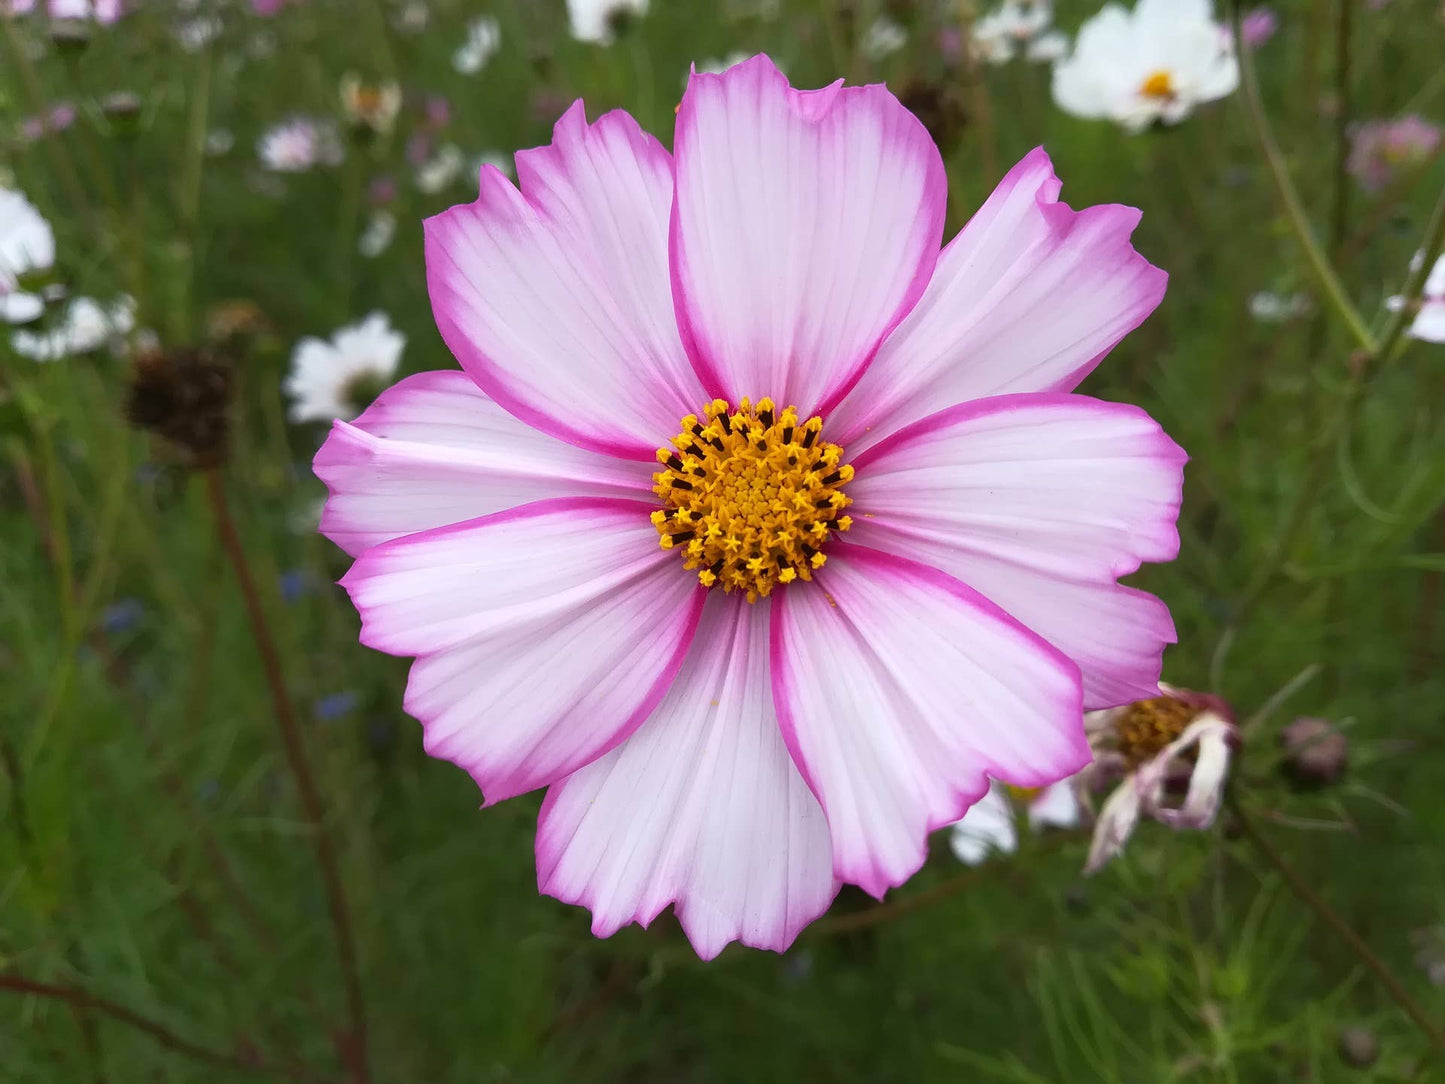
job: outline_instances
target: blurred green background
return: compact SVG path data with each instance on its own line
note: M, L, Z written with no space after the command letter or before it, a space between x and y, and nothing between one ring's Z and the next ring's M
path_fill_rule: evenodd
M420 220L475 193L475 158L543 143L569 101L627 109L667 144L689 64L766 50L799 86L884 80L930 124L950 170L950 236L1023 153L1045 144L1072 206L1118 201L1144 209L1135 245L1172 276L1164 304L1084 385L1089 394L1143 404L1190 453L1179 560L1135 578L1170 603L1180 633L1165 678L1225 695L1247 717L1303 675L1250 735L1235 776L1270 838L1443 1023L1445 967L1445 624L1440 580L1445 571L1445 347L1419 342L1373 374L1342 440L1328 427L1349 389L1352 343L1317 299L1283 321L1252 318L1252 296L1314 291L1237 95L1140 136L1067 116L1051 104L1047 63L982 64L959 52L974 6L923 0L657 0L605 45L574 40L561 1L307 0L262 18L245 3L145 4L80 45L49 42L43 17L0 19L0 131L10 178L54 223L60 269L75 294L135 297L138 325L165 348L190 347L241 327L228 491L308 743L354 917L375 1080L1355 1081L1445 1080L1445 1066L1367 971L1224 822L1207 834L1144 825L1122 860L1084 881L1085 838L1026 839L1019 853L968 872L943 847L885 911L850 891L782 957L736 947L700 964L670 917L596 941L583 911L537 896L531 847L540 793L484 811L466 774L422 755L419 728L400 709L406 663L360 648L356 615L335 583L347 561L313 529L323 489L308 467L325 427L288 424L281 386L295 341L384 310L407 335L404 372L452 366L425 299ZM34 363L0 342L0 973L87 991L243 1065L214 1066L90 1005L0 990L0 1080L19 1082L348 1079L338 1049L347 1014L324 894L236 583L213 529L202 478L124 421L125 352ZM1383 320L1445 179L1438 152L1367 194L1339 166L1351 123L1412 113L1445 120L1445 23L1436 0L1292 0L1275 5L1279 31L1254 52L1267 108L1317 231L1366 318ZM346 162L289 176L261 169L256 141L289 113L341 118L338 86L348 71L404 91L394 132L347 139ZM1298 794L1277 773L1277 731L1301 713L1346 726L1352 765L1334 787ZM471 19L487 15L501 35L478 72L453 66ZM450 143L466 165L436 192L415 173ZM363 256L357 242L383 203L398 229L380 255ZM72 125L37 137L24 121L63 101L77 107ZM893 52L866 47L880 15L906 32ZM1061 1L1056 22L1071 32L1097 5ZM1352 8L1342 73L1338 5Z

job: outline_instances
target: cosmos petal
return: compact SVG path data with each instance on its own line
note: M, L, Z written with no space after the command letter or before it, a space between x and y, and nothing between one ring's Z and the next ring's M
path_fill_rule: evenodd
M761 55L718 74L694 73L683 98L676 127L677 197L672 216L671 249L674 297L683 340L708 392L735 403L745 395L797 406L803 417L824 411L842 396L870 362L880 342L919 300L938 257L947 185L939 152L923 127L883 86L843 87L841 82L817 91L795 91L769 59Z
M822 811L787 754L772 706L768 674L768 604L747 605L739 596L713 592L705 605L693 649L664 701L635 733L615 749L549 789L536 840L540 890L593 911L593 933L606 937L630 921L646 925L670 903L699 956L709 960L731 941L782 952L804 926L827 908L835 893L828 830Z
M423 724L427 752L469 770L490 803L554 782L599 757L631 734L661 701L683 661L706 594L693 577L679 571L676 556L660 551L647 504L627 500L573 498L549 500L387 542L365 551L342 581L362 617L362 643L390 654L415 655L404 706Z
M589 127L580 101L557 122L552 145L517 154L520 191L494 165L483 168L478 199L425 221L427 280L438 328L458 361L490 397L526 423L578 446L618 457L648 460L684 416L706 401L680 342L673 314L667 258L668 221L673 199L672 167L668 153L625 112L609 112Z
M774 697L786 745L828 816L836 875L877 896L905 880L923 864L928 832L959 820L987 792L990 777L1020 786L1044 786L1079 770L1091 757L1083 729L1079 672L1067 658L965 585L927 566L835 540L813 585L791 586L774 597L772 636Z
M491 400L464 372L436 371L407 377L383 393L354 423L337 421L314 461L315 472L330 490L319 530L353 556L390 539L482 516L541 499L567 496L624 497L650 501L651 466L584 451L524 424Z
M1114 583L1144 562L1173 560L1179 549L1177 527L1185 454L1142 409L1076 395L1008 395L961 404L905 428L852 460L858 474L847 490L854 501L852 541L933 565L968 584L1072 658L1083 672L1086 708L1098 708L1156 695L1163 649L1175 636L1167 608L1154 596Z

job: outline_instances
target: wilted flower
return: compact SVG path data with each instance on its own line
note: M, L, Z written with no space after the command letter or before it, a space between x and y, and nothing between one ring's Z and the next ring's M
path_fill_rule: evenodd
M127 391L126 414L131 423L160 437L185 455L191 466L206 468L217 466L226 460L230 429L229 410L234 386L230 365L206 349L154 350L139 355L134 363Z
M394 238L397 226L396 216L389 211L382 209L378 209L372 213L365 228L358 241L358 250L364 257L375 258L385 251Z
M1232 751L1239 740L1231 709L1219 698L1160 685L1163 695L1087 715L1084 722L1096 757L1087 774L1092 777L1123 771L1123 778L1101 808L1084 872L1093 873L1122 851L1142 814L1176 829L1205 829L1213 823L1222 798ZM1169 797L1183 790L1183 799L1176 805L1169 804Z
M861 47L864 56L873 61L877 61L901 49L907 43L907 33L902 26L885 15L879 15L868 27L862 38Z
M108 305L87 297L78 297L69 301L50 326L38 330L27 328L13 332L11 343L16 353L41 363L89 353L114 345L134 328L134 303L128 296Z
M443 145L429 158L416 169L415 180L418 189L427 194L434 194L455 183L466 163L465 155L457 145L448 143Z
M501 46L501 26L494 17L484 16L472 20L468 25L466 39L453 55L453 67L461 74L474 74L480 71Z
M383 136L389 134L393 127L401 106L402 97L400 89L395 82L386 82L379 84L365 84L355 73L349 73L341 79L340 95L343 112L353 127L370 131Z
M1289 777L1302 786L1323 786L1337 781L1347 769L1349 760L1349 746L1347 737L1330 722L1321 718L1302 717L1295 720L1280 732L1280 744L1284 754L1280 766Z
M647 13L649 0L566 0L572 36L579 40L607 44L611 43L618 27L632 17Z
M404 705L423 722L427 751L467 768L490 803L548 785L536 842L540 889L591 909L597 935L650 920L671 903L698 953L710 958L731 940L781 950L850 881L879 897L923 864L930 830L958 821L991 783L1046 787L1090 760L1081 713L1155 691L1163 646L1175 634L1165 605L1115 578L1176 554L1183 453L1141 409L1068 394L1161 299L1166 277L1131 248L1138 211L1115 205L1072 211L1042 150L1026 155L941 254L947 184L941 155L923 128L882 85L797 92L765 56L716 75L695 75L681 100L672 155L620 110L589 124L580 101L557 123L552 144L516 155L520 190L495 169L482 174L479 197L425 223L428 286L439 331L465 370L414 375L385 392L353 425L337 421L314 466L331 491L321 530L358 559L345 579L370 647L416 658Z
M406 337L390 326L388 316L376 311L358 323L340 328L329 342L312 337L302 338L293 352L291 371L284 382L284 391L292 401L289 414L293 422L355 418L395 376Z
M49 223L21 192L0 186L0 320L11 323L26 323L39 317L44 309L44 301L38 292L26 289L22 281L28 276L48 271L54 263L55 253L53 232Z
M1156 122L1175 124L1189 115L1198 104L1225 97L1236 89L1239 79L1238 65L1228 38L1213 19L1209 0L1139 0L1132 13L1111 2L1081 27L1071 55L1054 66L1053 97L1062 110L1081 117L1113 120L1131 131L1139 131Z
M1073 780L1065 779L1040 789L1014 788L995 783L950 830L949 840L952 851L959 860L970 865L980 864L991 852L1012 853L1017 849L1017 816L1015 797L1025 808L1030 827L1035 830L1046 827L1071 828L1080 824L1081 811Z
M1422 294L1408 333L1414 338L1437 343L1445 343L1445 255L1434 263L1422 289ZM1405 299L1397 295L1387 299L1386 306L1393 311L1398 311L1405 303ZM1411 263L1416 268L1423 257L1418 253Z
M1002 64L1021 54L1031 61L1054 61L1066 55L1069 47L1067 37L1052 28L1052 0L1006 0L1001 6L978 20L972 28L972 39L975 51L982 59L995 64Z
M1351 148L1346 167L1365 191L1374 192L1386 187L1400 171L1422 165L1440 146L1441 130L1414 114L1387 121L1370 121L1355 126L1350 132Z
M328 120L298 115L290 118L267 131L260 140L258 152L262 162L268 169L279 172L304 172L316 166L333 166L344 160L344 150L335 126Z

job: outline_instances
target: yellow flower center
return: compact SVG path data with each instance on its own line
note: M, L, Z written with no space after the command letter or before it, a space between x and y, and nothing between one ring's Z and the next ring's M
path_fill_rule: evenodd
M1168 744L1178 738L1199 713L1195 707L1176 697L1162 696L1133 703L1119 717L1114 726L1119 750L1125 758L1128 770L1132 771L1161 752Z
M1156 70L1145 79L1140 87L1140 92L1144 97L1160 99L1166 99L1174 97L1176 93L1171 75L1167 70Z
M1044 788L1018 786L1010 784L1005 784L1007 791L1016 804L1027 806L1032 804L1042 792Z
M749 602L768 597L775 584L806 580L826 561L822 549L833 531L848 531L852 519L841 512L851 501L840 488L853 478L853 467L841 463L842 448L819 439L823 420L815 416L800 424L793 406L778 412L771 398L762 398L754 407L746 397L734 412L720 399L709 404L702 419L693 414L682 419L680 433L656 454L664 469L654 476L654 491L665 506L651 514L663 549L680 549L686 569L696 570L702 586L744 591Z

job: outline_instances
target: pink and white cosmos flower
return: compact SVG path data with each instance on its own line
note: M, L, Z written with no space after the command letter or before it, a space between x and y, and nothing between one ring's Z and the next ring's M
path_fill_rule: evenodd
M331 491L320 529L357 559L343 581L361 615L363 644L414 659L404 706L423 723L427 751L466 768L490 803L546 786L536 845L540 891L589 908L600 937L672 906L698 954L709 959L732 940L781 951L851 881L878 897L921 867L929 831L957 821L991 784L1045 787L1090 761L1081 711L1154 695L1172 619L1159 599L1116 582L1141 564L1175 557L1183 453L1142 410L1070 393L1108 351L1161 301L1166 278L1129 244L1140 213L1122 205L1070 210L1044 151L1028 154L941 253L946 183L941 156L921 124L881 85L797 91L765 56L718 74L693 74L679 110L673 155L621 111L588 123L580 101L557 124L552 145L517 154L518 187L494 167L482 171L479 198L425 223L428 284L438 327L464 369L405 378L353 423L337 422L315 465Z

